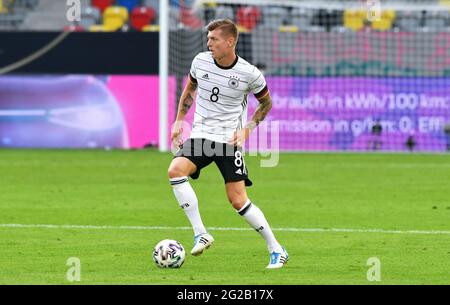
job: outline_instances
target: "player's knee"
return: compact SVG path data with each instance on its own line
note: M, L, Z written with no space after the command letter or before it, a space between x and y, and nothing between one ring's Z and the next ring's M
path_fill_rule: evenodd
M168 176L170 179L175 178L186 176L183 172L181 168L180 167L175 165L171 165L168 170Z
M238 194L231 194L233 195L228 195L228 199L231 204L232 205L234 209L238 210L242 208L245 203L247 199L242 196Z
M238 200L231 202L231 203L234 209L239 210L243 207L246 201L247 200Z

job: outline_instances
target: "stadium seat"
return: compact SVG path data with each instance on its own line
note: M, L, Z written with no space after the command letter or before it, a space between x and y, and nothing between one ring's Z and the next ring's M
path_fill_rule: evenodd
M220 5L219 7L218 5L215 11L215 19L229 19L234 21L235 20L233 10L231 7L227 6Z
M180 26L180 12L179 8L178 8L171 6L169 8L169 29L171 30L175 30L179 28Z
M392 23L390 20L381 18L378 20L374 20L371 25L371 28L375 30L381 31L385 31L391 29L392 25Z
M203 23L202 19L195 15L191 9L189 8L184 7L180 7L180 21L183 26L192 29L198 29L202 27Z
M358 31L364 28L365 24L366 16L366 11L364 10L358 10L348 9L344 11L344 27L350 29L354 31Z
M0 0L0 14L5 13L7 13L7 10L5 6L4 8L3 1L3 0Z
M290 18L288 18L288 23L297 29L297 31L305 31L312 32L325 31L322 27L314 25L313 24L314 12L311 10L309 10L301 8L293 8L291 12ZM290 31L288 26L287 31Z
M397 15L396 21L395 23L398 28L403 31L412 32L418 32L421 30L421 26L422 12L406 11L403 12L399 11Z
M383 10L381 13L380 18L371 22L371 28L375 30L382 31L390 30L392 27L396 14L394 10Z
M128 12L132 12L134 9L135 8L139 6L141 1L137 0L116 0L116 1L115 5L125 7L127 8Z
M263 23L264 27L265 27L278 30L288 19L288 12L286 8L280 7L271 7L263 6L262 9Z
M13 13L9 12L11 13L4 14L0 14L0 31L5 30L17 30L20 25L24 22L25 14L21 14Z
M314 14L311 24L319 27L326 31L332 31L334 27L342 26L343 22L342 19L342 15L343 15L341 10L333 9L328 9L322 8L317 10Z
M114 29L112 30L114 31L120 29L127 21L128 23L129 14L128 16L128 11L125 7L115 6L111 6L106 9L103 15L103 20L106 27Z
M450 17L448 11L440 11L436 12L428 11L430 12L426 12L426 14L424 18L424 26L427 31L440 32L444 31L448 31L449 22Z
M135 7L132 12L131 15L131 27L137 30L140 31L142 30L144 26L149 25L153 23L155 19L156 13L153 8L149 7L141 6L143 7Z
M216 1L205 1L204 4L205 8L206 7L216 8L217 6L217 5Z
M83 28L88 29L92 26L99 23L101 15L99 9L95 7L86 7L81 13L81 19L80 24Z
M156 11L154 12L159 12L159 7L160 5L159 0L146 0L142 2L141 3L139 6L144 6L153 8ZM171 7L173 6L168 5Z
M215 19L216 13L217 3L215 2L206 2L202 4L204 5L198 8L198 9L202 11L203 16L205 23L205 24L209 24L211 21Z
M92 0L91 5L99 9L102 14L106 9L108 7L113 5L114 1L115 0Z
M115 6L111 6L106 9L103 14L103 25L94 25L90 27L90 31L97 32L101 31L106 32L112 32L116 31L120 29L127 23L128 19L128 12L125 7Z
M381 16L391 20L392 21L394 21L396 17L396 11L394 10L383 10L381 14Z
M249 31L253 30L256 26L260 19L261 13L258 7L253 6L249 6L247 7L241 7L237 10L236 19L237 24L249 30Z

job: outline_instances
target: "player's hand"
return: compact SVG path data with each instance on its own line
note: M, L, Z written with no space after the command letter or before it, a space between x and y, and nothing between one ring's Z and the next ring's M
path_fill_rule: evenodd
M244 129L237 131L235 131L232 138L228 143L231 145L241 147L243 146L245 142L249 137L251 130L248 128L244 128Z
M182 121L178 121L174 123L171 132L171 140L174 146L176 147L180 147L182 144L182 136L183 130L182 125Z

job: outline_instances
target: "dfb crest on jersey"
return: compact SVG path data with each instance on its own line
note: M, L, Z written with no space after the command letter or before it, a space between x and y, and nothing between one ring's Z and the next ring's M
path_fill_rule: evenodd
M228 84L230 88L236 89L239 85L239 79L237 77L231 76L233 77L230 77Z

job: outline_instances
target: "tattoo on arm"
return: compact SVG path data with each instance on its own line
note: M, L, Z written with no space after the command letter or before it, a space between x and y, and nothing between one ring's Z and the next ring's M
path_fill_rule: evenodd
M256 110L251 121L247 124L248 127L252 129L259 125L261 121L263 121L271 109L272 107L272 101L270 95L271 94L266 94L266 95L258 100L260 104L259 105Z
M187 114L192 105L194 100L191 94L191 92L188 92L186 96L181 102L181 112L184 112L182 113Z
M187 114L192 105L194 101L193 95L197 88L197 83L193 83L192 81L189 81L187 88L186 94L182 100L180 101L180 105L179 109L181 113L186 114Z
M197 83L193 83L191 80L189 88L191 91L195 91L197 88L198 84Z

